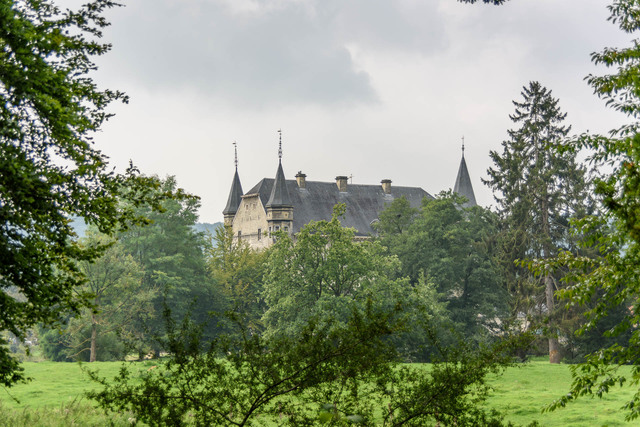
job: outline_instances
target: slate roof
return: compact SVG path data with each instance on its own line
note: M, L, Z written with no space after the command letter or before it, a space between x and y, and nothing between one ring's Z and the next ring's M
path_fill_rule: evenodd
M270 194L269 200L265 206L268 207L288 207L292 206L292 205L287 187L285 184L285 178L281 162L280 161L276 175L275 181Z
M224 215L231 214L235 214L237 211L241 201L241 197L243 194L242 188L239 177L237 167L235 173L233 180L226 207L224 208L223 213Z
M355 228L357 236L367 236L374 233L371 224L378 219L378 214L397 197L405 196L410 203L412 207L420 207L423 197L434 198L420 187L411 187L391 186L391 194L384 194L381 185L367 185L349 184L346 192L340 192L335 182L328 182L306 181L306 188L299 188L295 180L285 180L287 193L294 208L293 213L293 232L297 233L304 225L313 220L331 220L334 205L341 203L346 203L346 210L345 217L340 219L343 226ZM265 178L245 194L259 194L262 204L266 206L271 196L275 179Z
M461 161L453 191L464 197L469 200L462 205L465 207L475 206L477 205L465 159L463 154Z

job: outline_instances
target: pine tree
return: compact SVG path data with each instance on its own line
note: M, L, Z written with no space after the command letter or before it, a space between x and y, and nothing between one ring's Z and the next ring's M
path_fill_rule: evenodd
M551 363L559 363L561 356L553 319L555 302L554 293L557 279L548 272L536 278L524 268L513 263L517 260L535 258L548 259L555 256L559 248L569 249L571 242L568 232L568 219L584 212L586 183L584 169L577 165L574 154L550 149L558 144L569 134L570 126L562 125L567 115L560 110L557 99L553 98L550 91L536 82L531 82L521 93L523 101L514 101L515 113L509 118L520 127L508 131L509 139L503 142L503 154L493 151L489 153L495 165L488 170L489 179L484 182L493 189L503 223L501 246L508 285L513 297L513 315L545 314L549 320L549 354ZM540 297L544 289L544 298Z

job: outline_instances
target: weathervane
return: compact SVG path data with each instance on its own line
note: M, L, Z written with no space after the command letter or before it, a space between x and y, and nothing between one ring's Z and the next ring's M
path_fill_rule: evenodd
M462 138L462 155L464 158L464 149L465 151L464 143L464 139L465 139L463 135Z
M236 170L237 170L238 166L238 160L237 147L237 143L235 140L233 143L235 155L235 159L234 162Z
M278 130L279 136L279 147L278 152L279 160L283 159L282 158L282 133L281 129Z

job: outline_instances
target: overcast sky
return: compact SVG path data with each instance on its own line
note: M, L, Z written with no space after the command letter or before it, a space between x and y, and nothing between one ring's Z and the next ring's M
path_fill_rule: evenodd
M606 0L512 0L503 6L467 5L449 0L123 0L126 6L108 12L112 26L105 31L105 40L113 44L113 50L98 61L99 70L94 79L102 86L127 91L131 103L112 107L117 116L107 123L95 141L116 167L123 170L131 159L145 174L175 175L180 186L202 198L201 222L221 221L234 170L233 140L238 142L239 172L245 192L264 177L274 177L277 167L278 129L282 129L284 174L290 179L301 169L309 180L333 181L336 175L353 176L353 184L377 184L388 177L394 185L419 186L434 195L453 186L460 160L461 137L465 136L465 155L478 203L488 206L494 203L490 190L480 183L490 165L489 150L499 150L512 125L509 116L523 86L535 79L553 92L574 131L606 131L624 122L624 117L606 109L583 80L588 73L604 72L590 64L590 53L606 46L625 46L630 38L607 20Z

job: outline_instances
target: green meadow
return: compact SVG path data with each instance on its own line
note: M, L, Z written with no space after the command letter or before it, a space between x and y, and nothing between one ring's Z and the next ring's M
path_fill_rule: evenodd
M101 426L110 422L117 426L131 425L132 414L110 414L107 419L100 409L94 408L95 404L84 397L84 392L99 387L90 381L83 369L98 370L102 376L110 378L116 375L122 363L117 362L98 362L91 364L44 362L29 362L24 364L26 372L33 380L27 384L20 384L8 390L2 390L0 397L0 425L61 426ZM567 391L571 380L569 365L551 365L544 361L534 361L521 366L510 368L503 374L490 379L494 391L486 404L504 413L507 419L517 425L525 425L536 420L543 426L630 426L635 424L624 421L624 413L620 408L633 395L633 387L616 388L604 398L582 398L562 409L549 413L541 413L542 408ZM134 364L135 368L141 370L151 369L155 364L152 360Z

